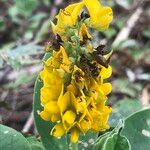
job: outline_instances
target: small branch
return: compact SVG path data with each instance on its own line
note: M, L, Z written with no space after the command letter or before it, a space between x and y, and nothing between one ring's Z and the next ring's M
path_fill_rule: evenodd
M78 150L78 143L72 143L71 141L70 146L70 150Z
M125 27L123 28L122 29L118 34L112 45L113 47L117 47L119 43L125 40L129 37L131 31L140 17L140 15L141 15L143 11L142 7L138 7L137 9L129 19L127 22Z
M23 133L27 133L30 129L33 124L33 119L34 121L33 116L33 112L31 112L29 117L27 121L22 130Z

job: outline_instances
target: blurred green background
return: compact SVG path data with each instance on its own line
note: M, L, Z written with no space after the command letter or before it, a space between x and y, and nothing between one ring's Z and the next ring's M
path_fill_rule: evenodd
M63 8L69 4L78 1L72 0L0 0L0 76L0 123L7 125L25 133L29 133L33 134L35 132L33 123L32 110L32 100L34 84L36 78L39 72L42 68L42 64L41 61L45 52L44 46L51 40L50 19L54 21L54 16L58 13L59 9ZM150 102L150 26L150 4L149 0L101 0L103 5L112 7L114 14L114 19L108 30L102 33L94 33L95 44L99 44L101 43L106 45L106 49L113 49L114 51L111 61L113 68L113 74L110 80L113 86L113 90L108 99L108 104L114 108L111 116L110 123L113 127L119 119L123 118L140 109L149 106ZM25 127L28 121L32 121L30 127L26 129Z

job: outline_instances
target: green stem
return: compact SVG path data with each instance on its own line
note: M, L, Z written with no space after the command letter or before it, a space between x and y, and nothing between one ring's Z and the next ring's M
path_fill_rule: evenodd
M71 141L70 146L71 150L78 150L78 142L76 143L72 143Z

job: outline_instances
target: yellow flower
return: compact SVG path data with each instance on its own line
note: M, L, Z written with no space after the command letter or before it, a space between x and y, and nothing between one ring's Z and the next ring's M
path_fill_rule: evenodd
M51 131L51 135L55 136L56 137L60 137L64 135L65 134L65 130L63 126L63 124L56 124L52 130Z
M44 68L46 68L51 71L52 71L53 68L57 69L62 68L64 71L69 72L70 68L70 63L71 63L67 54L64 48L61 46L59 51L53 51L53 56L46 61L45 64L46 67Z
M109 113L110 113L112 109L106 106L105 105L105 101L100 101L99 103L95 103L94 99L92 97L91 101L88 106L89 114L91 115L92 121L91 128L95 131L99 131L109 129L109 125L107 123L109 115Z
M58 138L69 132L71 133L71 142L76 143L79 137L79 133L85 133L90 130L97 131L105 130L109 128L107 123L109 115L112 109L104 105L107 99L107 95L111 92L111 84L109 83L98 82L91 77L87 79L84 72L79 68L75 64L72 72L71 70L72 75L70 83L66 88L64 84L64 79L65 71L61 68L62 60L59 65L60 69L56 69L54 63L50 63L57 60L56 59L60 52L55 52L58 54L53 56L50 62L49 58L45 63L48 66L44 66L44 70L41 73L41 78L43 81L43 85L44 85L41 89L41 102L44 108L40 115L43 120L48 121L55 122L56 124L51 131L51 135L52 135ZM111 68L110 66L107 68L101 68L102 74L100 71L100 79L102 78L104 79L110 76L111 72ZM49 72L49 67L54 69ZM85 88L88 91L85 94ZM104 74L107 73L107 75ZM64 56L66 55L61 55Z
M56 16L57 20L57 24L55 26L52 22L52 27L55 34L59 34L61 37L66 37L67 27L74 27L76 32L71 36L73 37L68 38L69 42L66 40L61 41L60 45L60 49L58 51L52 50L52 56L44 62L44 69L40 72L40 77L43 83L43 86L40 91L40 96L41 104L43 108L40 113L41 118L46 121L53 122L54 126L50 132L50 134L57 138L59 138L66 134L71 134L71 140L74 144L78 141L80 133L84 134L89 131L96 131L96 132L105 130L109 128L109 125L107 124L111 108L107 106L106 107L107 95L111 92L112 88L111 84L104 81L112 75L112 68L108 63L108 69L98 63L91 55L94 50L92 43L90 40L92 37L89 33L86 25L83 20L77 25L82 26L79 28L75 26L77 22L79 13L85 4L90 14L90 19L91 27L95 28L99 30L103 30L107 28L112 19L112 12L111 8L107 7L102 7L98 0L83 0L83 2L73 4L60 11L58 15ZM103 56L106 60L106 61L110 59L112 52L108 54ZM79 48L79 55L75 55L75 53ZM81 60L80 58L82 54L86 57ZM89 73L97 72L95 76ZM76 42L73 40L76 39Z
M87 40L92 38L92 37L89 33L87 28L85 24L83 23L80 28L79 35L79 39L82 41Z
M100 66L101 70L100 72L100 76L102 79L106 79L110 77L112 73L112 68L109 64L108 68L103 67L105 66Z
M64 34L66 28L71 27L75 25L78 18L79 13L82 8L84 4L83 2L78 2L80 3L77 3L70 5L64 9L62 10L60 10L59 14L56 16L57 20L57 24L55 25L51 22L53 32L56 34L62 35L63 34Z
M74 68L72 74L72 80L77 86L80 90L84 88L85 82L84 76L84 72L79 68L75 65L74 64Z
M113 13L111 8L109 7L102 7L100 3L99 4L99 0L83 0L90 14L90 21L91 27L95 28L100 31L103 31L107 29L113 18Z

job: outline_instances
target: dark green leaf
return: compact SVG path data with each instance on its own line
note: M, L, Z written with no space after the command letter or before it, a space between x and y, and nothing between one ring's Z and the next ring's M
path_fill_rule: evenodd
M27 138L27 139L32 150L45 150L41 142L39 141L34 137L31 137Z
M87 150L91 150L91 148L92 148L95 141L98 136L98 133L96 132L89 132L84 135L80 135L79 142L78 147L79 145L79 150L86 149Z
M126 137L121 135L120 133L122 129L124 126L124 122L120 121L116 128L111 131L112 132L107 132L107 133L99 137L94 145L94 148L92 149L97 150L130 150L131 148L130 149L130 144L127 138Z
M29 147L28 142L24 136L20 133L13 129L3 125L0 125L0 150L31 150L30 145Z
M150 109L147 109L140 111L132 115L125 120L125 126L122 131L121 134L126 136L128 139L131 145L132 150L149 150L150 148Z
M142 106L139 100L135 99L128 99L126 98L120 101L115 104L114 105L113 107L113 111L110 115L109 124L114 127L115 127L120 119L125 119L126 117L139 110L143 107Z

